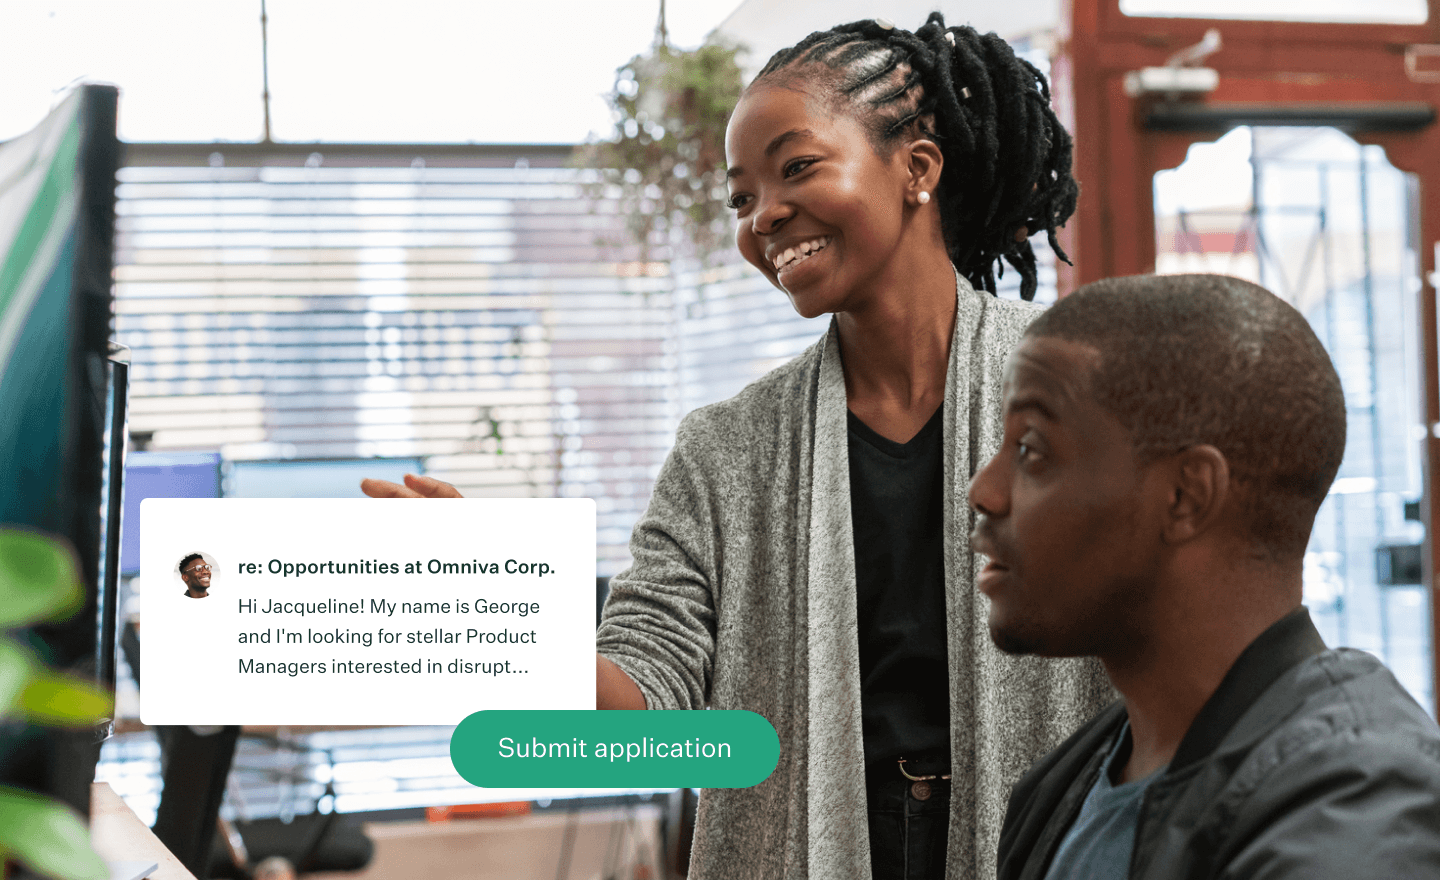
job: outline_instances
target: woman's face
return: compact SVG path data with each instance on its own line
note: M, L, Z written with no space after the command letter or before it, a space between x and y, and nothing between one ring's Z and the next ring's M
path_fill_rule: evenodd
M744 92L729 122L726 139L730 202L738 215L737 244L742 256L789 296L802 317L858 309L871 294L904 279L904 257L899 254L905 222L905 197L910 176L900 148L885 156L878 154L860 123L842 107L835 111L800 90L760 83Z

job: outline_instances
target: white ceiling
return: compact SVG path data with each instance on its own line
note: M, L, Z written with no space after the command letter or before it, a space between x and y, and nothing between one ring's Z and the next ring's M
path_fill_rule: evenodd
M939 9L951 25L967 24L982 32L996 32L1008 40L1051 31L1059 21L1060 0L1010 0L1006 2L978 2L972 0L849 0L746 0L718 26L721 33L744 44L750 50L743 62L748 75L752 76L774 53L799 41L813 31L826 29L836 24L880 16L886 17L898 26L913 29L923 24L930 12Z

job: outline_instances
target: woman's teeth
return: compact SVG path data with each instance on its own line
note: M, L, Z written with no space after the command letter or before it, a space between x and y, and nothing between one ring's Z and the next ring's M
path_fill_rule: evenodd
M807 241L793 247L788 248L774 259L774 267L777 272L825 248L833 239L829 236L824 236L813 240Z

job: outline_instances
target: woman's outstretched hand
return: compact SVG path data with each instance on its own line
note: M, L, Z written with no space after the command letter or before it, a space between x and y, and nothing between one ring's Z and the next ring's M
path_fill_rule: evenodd
M404 485L384 480L368 478L361 481L361 489L368 496L374 498L459 498L464 497L453 485L430 477L408 474L404 475Z

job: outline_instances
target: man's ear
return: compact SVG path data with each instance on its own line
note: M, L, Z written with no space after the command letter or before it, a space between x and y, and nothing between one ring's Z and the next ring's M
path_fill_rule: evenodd
M1164 529L1164 540L1170 544L1182 544L1194 539L1215 526L1233 491L1227 460L1222 452L1212 445L1203 444L1189 447L1173 456L1168 468L1170 497Z

